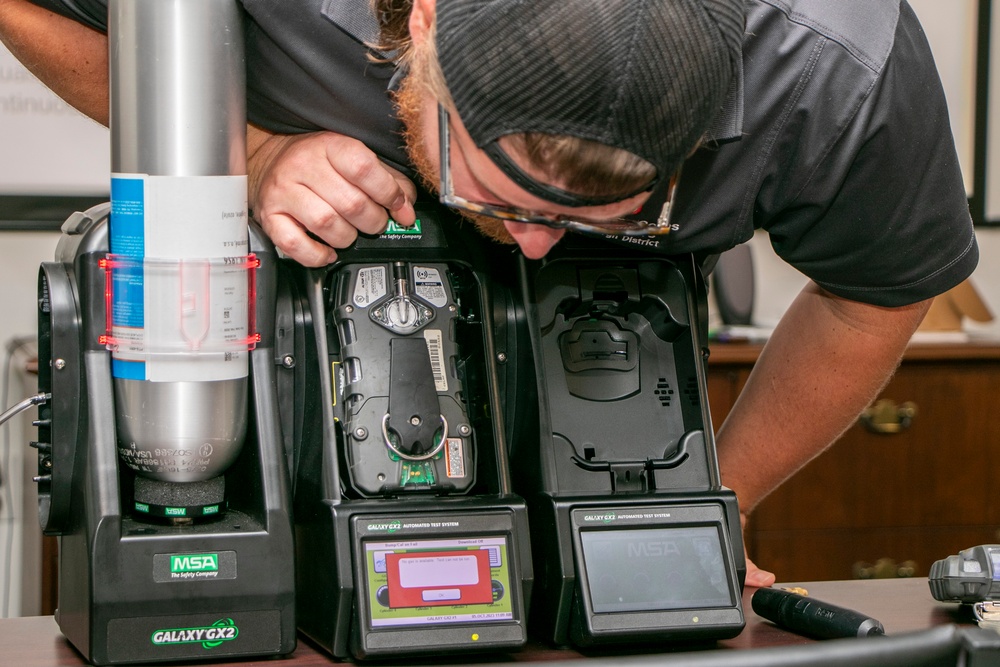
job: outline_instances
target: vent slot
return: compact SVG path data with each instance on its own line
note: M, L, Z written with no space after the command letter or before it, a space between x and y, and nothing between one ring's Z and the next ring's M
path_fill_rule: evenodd
M684 393L690 405L696 408L700 406L697 378L691 375L688 380L684 389Z
M666 378L659 378L654 393L658 398L663 407L670 407L674 393L674 389L670 385Z

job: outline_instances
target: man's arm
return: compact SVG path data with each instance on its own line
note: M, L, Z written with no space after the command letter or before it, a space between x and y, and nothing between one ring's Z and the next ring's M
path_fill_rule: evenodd
M106 35L75 21L33 4L27 0L0 0L0 39L19 61L63 100L83 113L104 125L108 125L108 48Z
M331 262L337 257L333 248L344 248L352 243L359 232L376 233L384 229L389 213L401 224L413 224L416 189L406 177L380 161L375 154L359 141L329 131L292 136L272 134L252 126L248 128L248 164L250 205L269 236L284 253L306 265L317 266ZM0 0L0 40L29 70L62 99L86 115L105 125L109 123L108 36L80 23L23 0Z
M764 497L838 438L877 395L894 372L907 343L930 305L930 300L899 308L885 308L839 298L810 283L793 302L762 352L738 400L718 433L717 442L723 484L735 490L744 514L749 514ZM770 585L774 578L749 564L747 585Z

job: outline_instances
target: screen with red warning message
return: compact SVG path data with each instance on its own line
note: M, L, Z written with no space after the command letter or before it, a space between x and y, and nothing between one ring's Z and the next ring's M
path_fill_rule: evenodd
M512 620L513 614L510 591L510 572L506 539L500 536L382 542L365 541L370 621L373 627L424 624L437 624Z

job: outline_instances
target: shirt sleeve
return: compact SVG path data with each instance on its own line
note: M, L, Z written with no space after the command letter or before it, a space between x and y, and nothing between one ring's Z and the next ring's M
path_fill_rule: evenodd
M107 31L107 0L30 0L32 3L56 13L73 19L103 33Z
M870 91L831 149L819 162L795 197L772 215L762 215L761 226L769 232L776 253L831 293L882 306L902 306L943 293L969 276L978 262L978 250L942 87L926 39L913 11L903 2L891 53Z

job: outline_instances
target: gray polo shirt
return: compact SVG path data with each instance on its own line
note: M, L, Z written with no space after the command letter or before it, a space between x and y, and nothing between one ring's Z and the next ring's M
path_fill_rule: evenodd
M767 230L777 254L829 291L845 297L884 306L899 306L934 296L964 280L976 266L978 253L941 85L924 34L908 4L899 0L749 0L743 69L709 134L709 142L685 163L673 216L676 229L666 236L624 242L660 253L721 252L751 238L755 229ZM366 0L241 0L247 12L248 112L251 122L276 132L294 133L328 129L360 139L388 162L405 166L406 158L387 88L394 68L367 58L375 27ZM103 30L105 19L104 0L34 0ZM656 218L664 193L658 192L640 215Z
M978 252L941 84L923 31L908 4L892 0L753 0L749 5L744 51L742 110L735 104L715 130L718 143L698 151L683 168L674 218L680 228L667 236L663 244L674 251L723 250L750 238L755 229L765 229L777 254L829 291L851 299L887 306L903 305L939 294L965 279L976 267Z

